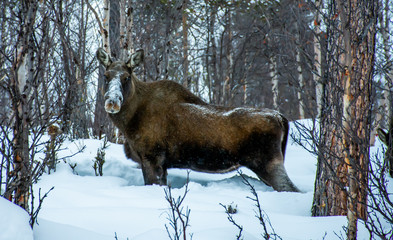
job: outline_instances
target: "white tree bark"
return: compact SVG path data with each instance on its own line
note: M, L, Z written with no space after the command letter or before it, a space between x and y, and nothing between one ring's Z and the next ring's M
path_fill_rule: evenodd
M383 83L384 87L382 93L383 95L379 102L377 102L378 110L376 113L374 127L371 133L371 138L370 143L373 147L375 144L375 140L378 128L389 128L389 121L392 117L392 104L391 102L392 96L391 96L393 80L393 70L391 61L390 46L389 24L391 20L389 17L389 10L390 12L389 4L389 0L385 0L384 5L382 8L384 12L380 16L379 22L381 30L383 47L384 59L388 66L384 74Z
M321 47L321 20L320 11L322 4L322 0L315 0L315 8L316 6L314 24L315 28L314 33L314 64L313 79L315 83L316 89L317 114L317 118L319 118L321 113L322 103L323 86L322 81L322 71L321 64L322 60Z
M129 54L133 53L134 51L132 34L133 22L133 17L132 0L121 0L120 3L120 44L121 48L120 55L120 59L124 60L128 59Z
M109 25L110 11L110 7L109 0L104 0L104 5L103 24L102 34L103 44L103 48L104 48L106 52L110 53L111 52L109 38Z
M299 105L299 119L304 119L305 117L305 113L304 109L305 105L302 97L302 93L304 88L304 80L302 66L301 67L300 51L297 51L296 58L296 59L298 66L297 66L299 85L299 89L297 93L298 97Z
M133 15L132 0L128 0L127 12L126 25L126 41L128 49L131 52L129 53L134 53L134 47L132 35L133 23L134 25Z
M277 67L277 62L275 56L271 56L270 58L269 65L270 72L269 74L271 78L272 83L273 101L273 107L275 110L279 110L278 97L279 93L278 84L279 81Z
M187 6L187 1L183 0L182 7L182 32L183 36L182 41L183 61L182 65L183 69L183 85L187 88L191 90L191 82L188 75L189 64L188 57L188 25Z
M226 56L228 63L225 79L223 86L223 104L227 105L227 104L231 105L232 95L232 90L231 92L232 87L233 69L233 44L232 46L233 34L231 25L232 20L231 11L229 8L227 11L226 17L226 21L228 34L228 41L226 49Z
M387 120L385 125L389 125L389 120L393 117L391 112L392 106L391 100L392 98L391 94L393 81L393 68L391 60L390 46L390 36L389 31L391 18L390 20L389 15L390 8L388 0L385 0L384 7L384 14L382 14L382 18L381 24L383 44L385 62L389 64L385 76L384 89L383 93L384 97L384 103L385 113L388 113L386 117Z
M304 119L305 117L305 112L304 107L305 109L305 104L302 96L304 89L304 84L305 86L304 80L302 64L301 59L301 50L302 52L301 45L301 40L299 23L296 23L297 31L297 46L296 57L297 69L299 85L299 88L297 92L299 104L299 119Z

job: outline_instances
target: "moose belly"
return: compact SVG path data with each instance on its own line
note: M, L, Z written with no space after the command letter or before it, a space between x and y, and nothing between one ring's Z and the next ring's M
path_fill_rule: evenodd
M168 168L186 168L191 169L197 171L217 173L222 173L235 170L239 167L239 157L236 155L225 149L217 147L205 146L207 147L199 147L187 144L183 144L177 148L175 152L169 156L167 160Z

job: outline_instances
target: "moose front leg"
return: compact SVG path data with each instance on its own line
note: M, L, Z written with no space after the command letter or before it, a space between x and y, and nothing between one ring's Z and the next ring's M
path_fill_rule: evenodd
M141 164L143 174L145 185L153 185L151 184L166 185L167 183L167 170L165 166L164 165L165 160L164 156L157 156L153 157L143 157Z

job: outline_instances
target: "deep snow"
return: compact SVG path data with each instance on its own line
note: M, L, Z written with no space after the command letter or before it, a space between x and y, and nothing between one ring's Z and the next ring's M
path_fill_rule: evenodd
M18 206L13 204L4 198L0 197L0 240L33 240L33 232L29 225L29 216L26 211Z
M138 240L169 239L164 224L170 225L167 219L168 204L165 199L164 186L144 186L142 172L136 163L126 159L121 145L111 144L106 151L106 161L104 165L104 177L94 177L93 160L102 142L97 140L80 140L65 143L66 150L60 152L59 157L66 156L76 152L82 145L86 145L85 151L58 164L57 171L49 175L45 174L34 188L37 194L40 187L42 192L46 192L53 186L55 187L44 201L43 206L33 232L35 240L58 240L115 239L115 232L119 240L132 239ZM285 166L290 177L304 193L279 193L257 180L255 174L244 168L240 169L255 187L259 196L262 208L267 214L276 233L283 239L339 239L336 235L345 234L342 227L346 225L346 217L341 216L331 217L311 217L310 212L312 201L316 167L316 158L290 140L287 147ZM248 197L252 196L247 186L243 184L237 172L222 174L208 174L191 171L190 176L189 191L183 204L190 209L190 226L187 230L196 240L225 239L236 239L238 229L228 221L226 213L220 203L237 205L238 212L232 216L236 222L244 228L243 235L245 240L261 239L263 230L255 214L256 206ZM23 210L0 198L0 240L15 239L21 240L32 239L31 232L28 227L28 216ZM188 170L170 169L168 179L174 188L173 195L178 196L183 194ZM367 231L359 225L358 239L369 239ZM68 163L77 163L76 171L78 175L73 173ZM372 152L380 150L382 145L377 141L377 146L372 148ZM389 188L393 193L393 184ZM4 216L12 216L10 220Z

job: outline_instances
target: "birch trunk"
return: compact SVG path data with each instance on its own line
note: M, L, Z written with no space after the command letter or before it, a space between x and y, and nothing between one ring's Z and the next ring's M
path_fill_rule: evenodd
M103 48L104 48L106 52L111 53L109 38L109 29L110 11L110 6L109 1L111 0L104 0L104 4L103 19L103 28L101 33L103 42Z
M393 117L392 107L392 103L393 97L392 99L393 79L393 69L391 56L390 33L389 35L390 28L390 24L391 18L389 18L389 12L391 11L389 3L389 0L385 0L384 7L384 14L380 14L385 18L381 21L382 29L382 34L384 54L385 62L389 64L385 74L384 94L385 104L386 102L385 109L385 113L389 113L386 117L386 125L388 125L390 121Z
M31 85L33 78L32 70L33 66L32 62L34 57L30 42L38 8L38 3L34 1L26 6L26 9L22 7L22 11L24 19L19 31L16 48L16 58L12 67L11 86L13 94L12 98L12 102L14 114L13 167L10 183L3 196L29 212L29 197L30 187L32 183L32 172L29 151L29 131L30 121L29 97L31 90Z
M183 61L182 65L183 69L183 84L187 89L191 90L191 82L189 77L188 74L189 63L188 58L188 32L187 13L187 2L188 1L184 0L182 4L182 32L183 36L182 40L183 54Z
M227 66L225 78L223 86L223 104L226 105L231 105L232 103L232 90L231 92L233 77L233 48L232 46L233 36L231 24L231 17L231 10L227 8L226 17L226 30L228 35L226 47L226 54Z
M271 78L272 84L273 102L273 107L275 110L279 110L279 103L278 99L279 91L278 87L279 81L278 75L277 62L275 56L271 56L270 59L269 64L269 68L270 72L269 74Z
M119 14L120 14L119 18L119 22L120 48L120 54L119 59L125 61L127 58L128 52L127 39L127 28L128 20L126 23L126 13L125 9L127 9L126 0L120 0L119 3L119 10L120 8Z
M113 124L108 118L104 108L104 98L103 94L105 82L103 74L104 70L102 66L100 66L99 69L97 88L96 100L94 113L93 134L100 139L104 135L112 142L116 142L116 138L115 131ZM103 0L103 16L102 23L97 14L90 4L87 2L90 9L94 14L100 27L102 40L103 42L103 47L107 52L111 53L110 40L111 37L110 34L110 0Z
M247 78L244 78L243 85L243 105L247 105L248 97L248 87L247 87L248 85Z
M392 105L393 97L392 99L393 79L393 70L391 61L390 44L390 38L389 29L390 25L389 10L390 12L389 0L385 0L383 7L383 14L380 14L380 19L379 20L382 37L384 60L387 66L386 71L382 74L384 74L383 86L384 86L382 93L383 95L378 104L378 109L376 113L374 128L371 134L371 145L374 145L378 127L379 128L386 129L390 130L391 126L390 123L390 119L392 119Z
M321 62L322 64L321 43L321 19L320 14L322 3L323 5L322 0L317 0L315 1L315 5L314 34L314 70L312 73L313 79L315 83L316 88L316 92L317 114L317 118L319 118L321 113L322 103L323 90L322 75L322 69Z
M300 46L301 42L299 26L298 25L300 23L297 23L298 33L297 36L297 48L296 55L297 71L298 75L299 87L297 94L299 103L299 119L304 119L305 117L305 109L304 111L305 105L302 95L304 90L304 81L302 64L301 57L301 48Z
M211 44L211 34L214 34L214 31L211 31L211 23L210 25L211 19L211 13L208 12L212 11L206 6L207 25L206 46L207 44L205 55L205 66L204 66L206 74L206 81L208 85L208 92L209 102L212 103L213 99L213 95L212 97L213 91L213 82L211 77L210 64Z
M126 34L127 46L128 48L131 52L132 54L134 51L134 45L133 41L132 32L134 21L132 2L134 1L130 0L128 1L127 18L127 24L126 29L127 27Z
M133 21L133 13L132 0L128 0L126 3L126 0L122 0L122 4L124 4L124 7L120 7L120 12L123 13L119 16L121 17L120 24L120 29L123 29L123 32L120 33L125 35L123 40L121 57L124 60L128 59L128 55L134 52L134 48L132 32L134 22ZM126 12L121 10L123 9L127 9Z
M211 83L213 91L212 102L216 104L220 103L221 94L220 87L220 80L218 73L217 64L217 47L215 35L215 26L217 10L217 5L212 5L214 6L211 6L210 16L209 29L211 48L211 62L208 67L211 67L212 69L211 73L212 77L212 83Z

